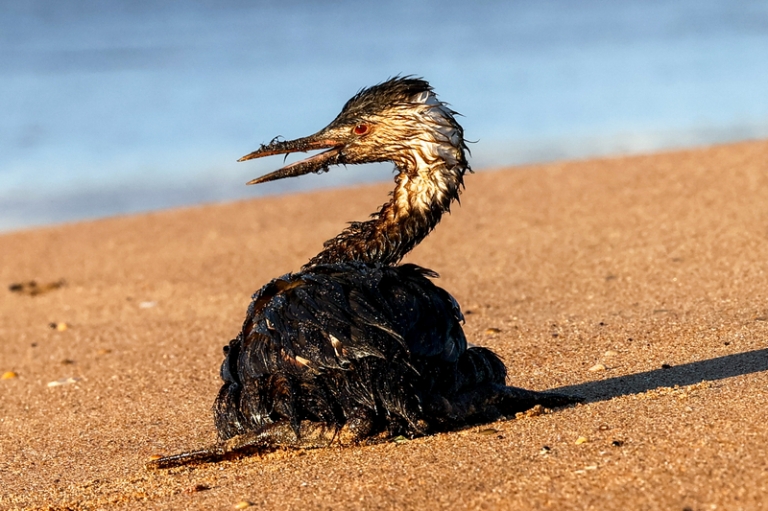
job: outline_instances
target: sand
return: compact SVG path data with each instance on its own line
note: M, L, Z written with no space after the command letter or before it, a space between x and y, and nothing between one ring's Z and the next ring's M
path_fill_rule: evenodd
M739 510L768 506L768 140L661 154L560 163L477 173L468 177L461 204L407 260L434 269L467 313L466 332L470 342L495 349L509 365L511 385L581 394L588 400L582 405L417 439L363 447L286 451L195 467L148 472L143 465L150 457L213 443L216 437L209 408L218 389L222 346L239 330L251 294L270 278L297 269L350 220L362 219L386 199L388 184L175 210L0 235L0 376L0 468L0 509L231 509L245 501L260 509L525 509ZM8 290L10 284L34 280L40 285L64 280L66 284L36 295Z

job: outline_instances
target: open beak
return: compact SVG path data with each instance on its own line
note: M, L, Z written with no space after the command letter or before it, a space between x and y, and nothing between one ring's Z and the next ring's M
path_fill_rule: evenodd
M324 130L314 135L290 141L280 141L274 140L267 145L263 145L257 150L239 159L239 162L273 155L324 149L328 150L288 165L261 177L248 181L248 185L257 184L289 177L299 176L313 172L318 173L327 172L330 165L343 164L344 160L342 152L343 142L326 136Z

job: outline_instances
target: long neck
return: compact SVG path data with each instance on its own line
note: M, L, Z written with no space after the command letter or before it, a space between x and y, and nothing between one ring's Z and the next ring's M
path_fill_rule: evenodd
M447 158L444 151L430 153L434 156L425 159L423 152L413 153L396 162L399 172L391 199L386 203L367 222L354 222L340 234L324 243L324 250L308 262L304 269L321 264L356 261L372 264L394 265L427 236L439 221L443 213L449 210L451 203L458 199L463 183L464 173L470 169L463 152L463 145L452 150Z

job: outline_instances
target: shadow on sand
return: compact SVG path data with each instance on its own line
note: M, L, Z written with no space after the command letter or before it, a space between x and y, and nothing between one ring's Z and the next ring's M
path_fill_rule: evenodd
M597 402L621 396L640 393L660 387L684 386L706 381L711 381L768 370L768 349L762 349L695 362L629 375L552 389L548 391L564 394L582 396L586 402Z

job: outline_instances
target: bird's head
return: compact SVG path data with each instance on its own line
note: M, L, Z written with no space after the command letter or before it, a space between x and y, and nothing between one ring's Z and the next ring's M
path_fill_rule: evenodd
M425 165L430 166L437 162L453 167L468 168L463 130L454 117L456 113L437 98L428 82L413 77L396 77L377 85L361 90L345 104L341 112L328 126L310 136L288 141L275 140L238 160L243 161L272 155L319 150L323 151L251 181L247 184L256 184L311 173L327 172L331 165L394 161L400 172L416 172Z

